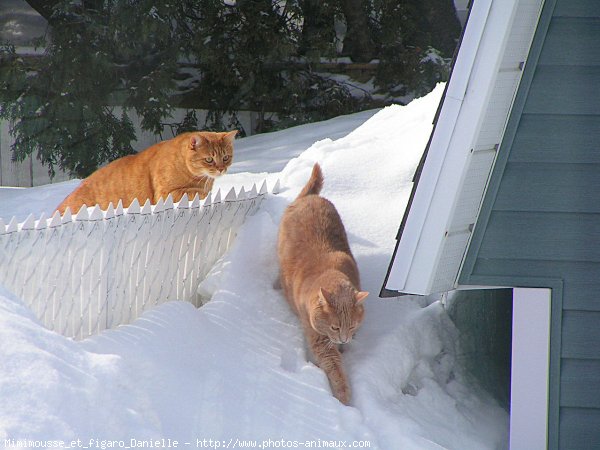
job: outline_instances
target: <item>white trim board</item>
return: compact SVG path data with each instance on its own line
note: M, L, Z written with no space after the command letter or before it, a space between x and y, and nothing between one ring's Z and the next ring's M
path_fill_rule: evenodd
M513 322L512 345L511 382L510 441L510 450L541 450L547 448L548 420L549 361L550 341L551 289L515 288L513 292Z
M471 234L508 117L538 20L542 0L475 0L468 21L426 157L413 197L386 284L385 289L406 293L427 295L431 293L449 291L456 287L456 281Z

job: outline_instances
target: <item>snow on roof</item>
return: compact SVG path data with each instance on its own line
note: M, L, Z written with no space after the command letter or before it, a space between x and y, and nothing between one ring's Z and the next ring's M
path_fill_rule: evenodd
M487 183L504 130L538 20L543 0L475 0L473 4L432 135L424 158L416 175L410 205L402 222L397 245L382 292L383 296L391 291L423 295L455 289L459 272L472 232Z
M198 310L186 302L169 302L146 312L135 322L77 342L43 328L30 309L0 282L0 399L0 439L41 441L88 439L108 440L137 443L167 439L193 443L203 439L221 442L236 439L261 442L266 440L311 442L362 441L372 450L409 449L487 449L508 448L508 413L481 389L474 389L457 365L461 357L455 352L456 330L438 300L413 298L400 302L367 300L365 320L356 338L342 356L353 391L353 407L349 408L332 397L326 375L309 361L301 326L280 291L272 287L278 273L276 250L278 226L282 213L304 185L316 160L321 164L325 177L323 195L334 203L346 227L352 250L360 269L362 289L373 291L381 285L398 223L410 193L412 177L431 131L431 123L443 86L405 106L394 105L381 110L367 121L364 113L269 134L270 138L250 137L236 140L235 169L214 183L224 191L227 184L245 187L265 178L281 178L282 193L264 199L260 210L245 222L228 254L216 264L199 287L200 296L212 299ZM64 197L66 185L29 189L12 189L0 201L0 217L41 212L58 204ZM18 194L20 200L6 203Z

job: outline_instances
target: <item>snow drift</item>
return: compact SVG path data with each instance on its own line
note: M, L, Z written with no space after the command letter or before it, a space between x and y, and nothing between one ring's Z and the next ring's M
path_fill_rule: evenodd
M374 449L494 449L508 447L508 414L467 378L457 362L457 332L437 298L376 299L391 255L397 230L409 196L412 176L430 133L432 120L443 89L440 85L432 93L405 106L386 107L344 138L315 141L310 125L301 129L307 150L300 152L297 145L286 154L286 140L299 131L289 130L261 142L278 150L277 158L299 156L289 161L281 172L268 173L268 178L281 178L282 192L265 200L259 212L244 223L231 250L219 261L198 289L208 303L198 309L185 302L169 302L146 313L134 323L76 342L44 329L18 299L0 286L0 399L0 439L62 440L67 448L72 440L97 449L103 439L129 446L137 440L176 439L181 447L199 448L210 439L214 448L235 444L236 440L286 444L337 441L336 448L357 444ZM309 359L299 324L280 292L272 288L278 272L275 248L278 222L287 204L297 195L318 160L326 177L322 195L337 205L360 269L363 289L370 291L363 325L343 356L353 392L352 407L346 407L332 397L326 377ZM45 209L49 200L54 206L72 183L62 187L18 192L20 203ZM222 188L259 181L265 173L233 173L218 182ZM270 154L264 150L255 161L241 139L239 165L268 166ZM2 217L12 212L0 207ZM14 213L21 213L13 201Z

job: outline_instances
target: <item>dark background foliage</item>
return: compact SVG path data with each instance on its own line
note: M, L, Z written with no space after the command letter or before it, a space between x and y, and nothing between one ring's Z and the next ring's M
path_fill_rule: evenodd
M228 0L78 0L26 0L48 23L47 31L37 44L45 53L34 58L23 57L9 42L0 48L0 118L9 120L14 138L13 153L18 161L33 153L53 172L57 167L83 178L103 163L132 152L136 134L130 116L133 111L142 119L142 129L161 135L174 107L190 109L183 122L169 125L174 133L192 129L228 129L235 127L247 132L264 132L404 100L427 93L438 81L444 81L460 30L452 0ZM360 67L367 73L370 89L354 90L346 69ZM251 110L258 114L255 130L243 130L238 119L238 111ZM194 109L208 109L207 122L199 124Z

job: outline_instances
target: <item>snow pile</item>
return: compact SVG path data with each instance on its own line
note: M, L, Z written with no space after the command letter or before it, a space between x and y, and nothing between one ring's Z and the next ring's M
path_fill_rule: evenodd
M184 302L169 302L147 313L130 325L121 327L77 343L43 329L19 301L0 288L0 357L4 361L0 376L0 439L62 440L67 443L79 439L87 446L90 439L118 440L129 446L132 440L176 439L182 447L198 448L204 439L232 446L235 439L287 444L326 441L359 441L373 449L493 449L507 447L508 414L468 382L456 363L456 331L440 304L434 299L412 298L376 299L395 243L394 238L410 193L412 175L431 131L431 122L443 88L439 86L433 93L406 106L385 108L344 138L315 141L309 126L301 130L313 145L288 163L281 173L268 173L269 179L281 178L282 194L266 199L260 212L246 221L232 248L201 284L200 291L210 301L198 310ZM277 275L276 246L277 227L283 211L305 183L316 160L321 164L326 179L322 194L336 205L346 226L365 289L371 292L363 326L343 355L353 391L352 407L344 406L332 397L325 374L310 362L299 325L280 292L272 288ZM279 148L277 158L299 155L298 145L286 153L286 131L261 143ZM241 172L226 176L218 185L251 184L265 174ZM236 164L270 165L266 150L253 162L250 150ZM28 194L19 192L21 202Z

